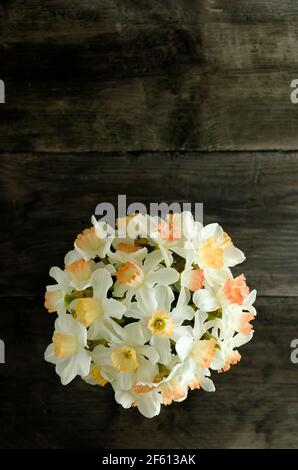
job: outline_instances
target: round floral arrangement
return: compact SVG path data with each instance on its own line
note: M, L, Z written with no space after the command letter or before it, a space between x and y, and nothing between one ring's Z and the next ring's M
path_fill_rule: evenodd
M167 405L184 400L190 390L201 388L209 392L215 391L210 371L226 372L241 359L238 349L253 337L252 321L257 313L253 306L256 296L256 290L250 292L243 274L233 278L230 268L244 261L245 255L234 246L231 239L217 223L202 226L189 212L169 214L166 219L138 214L119 219L114 230L105 222L92 217L92 226L78 235L74 243L74 249L65 255L65 268L51 267L50 274L57 283L48 287L45 296L45 306L49 312L57 312L52 342L45 351L45 359L54 364L64 386L78 376L89 384L102 387L109 383L113 387L116 401L125 408L136 407L146 417L158 416L162 404Z

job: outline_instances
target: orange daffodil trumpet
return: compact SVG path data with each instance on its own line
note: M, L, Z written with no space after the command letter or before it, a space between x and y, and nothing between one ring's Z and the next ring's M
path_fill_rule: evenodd
M216 390L211 376L212 371L227 372L242 359L238 349L250 340L254 334L252 322L257 314L254 306L256 291L250 291L243 273L234 278L230 268L245 260L244 254L236 247L228 234L216 223L203 227L189 212L170 214L166 219L139 214L120 219L114 231L107 223L91 218L92 226L86 229L75 238L74 247L65 257L63 269L52 267L49 273L56 283L48 286L45 295L45 307L49 313L56 313L57 317L51 343L46 350L44 359L54 364L63 385L70 383L77 375L89 384L99 387L110 385L114 389L116 401L125 408L136 408L145 416L150 418L159 414L161 406L183 401L191 390L200 389L211 392ZM122 235L126 223L133 223L133 233Z

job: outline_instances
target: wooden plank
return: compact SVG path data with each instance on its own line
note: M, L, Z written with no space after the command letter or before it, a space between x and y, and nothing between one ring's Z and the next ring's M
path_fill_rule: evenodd
M297 333L297 315L296 298L258 298L258 315L255 324L256 335L252 341L241 349L242 359L239 365L226 374L215 375L216 393L210 394L200 391L191 392L188 399L182 403L163 408L161 415L153 420L146 420L134 410L125 410L115 403L112 392L109 388L99 389L83 383L78 379L66 387L62 387L52 365L43 362L43 352L51 338L54 316L47 314L37 300L32 298L2 299L2 309L10 314L0 316L0 332L6 344L6 365L0 365L0 416L1 420L0 439L2 448L190 448L298 448L297 393L298 379L297 366L290 362L290 343Z
M241 71L225 72L199 72L192 68L183 74L143 77L96 80L88 81L83 76L64 79L58 78L51 81L34 81L27 77L24 81L6 80L6 104L1 107L0 126L1 151L25 151L117 151L162 150L166 151L181 150L272 150L292 150L298 148L298 109L290 101L290 83L298 74L298 65L296 70L280 72L250 72L246 74Z
M6 85L6 104L0 108L0 149L4 151L112 151L149 150L229 150L298 149L298 111L290 101L290 83L298 74L297 37L298 6L294 0L282 2L239 0L236 5L226 0L204 0L195 2L191 7L186 0L159 2L127 2L98 1L82 5L80 1L46 2L34 1L29 4L23 1L4 3L1 19L0 56L3 65L1 73Z
M162 3L157 0L149 0L151 2L124 0L120 3L116 0L95 0L83 3L78 0L69 0L44 2L40 0L30 0L30 4L24 0L15 0L14 2L2 1L0 20L2 24L1 33L2 37L12 41L44 37L54 38L60 35L74 37L77 30L83 35L93 35L101 27L105 25L115 29L117 22L126 26L143 26L180 24L203 24L207 22L254 25L259 24L294 24L298 14L298 7L295 0L284 0L280 2L276 0L239 0L234 5L228 0L166 0Z
M205 206L205 223L217 221L230 233L235 242L246 254L247 260L239 269L247 274L249 283L263 295L297 296L298 228L297 207L298 153L268 153L251 153L187 153L183 155L174 153L102 154L89 153L84 155L56 154L1 154L1 189L2 225L4 229L1 242L2 249L0 279L0 292L1 296L39 295L49 281L47 272L52 265L62 265L64 255L72 246L76 234L90 225L90 218L98 203L107 201L117 205L117 194L127 194L128 203L138 201L148 204L152 202L203 202Z

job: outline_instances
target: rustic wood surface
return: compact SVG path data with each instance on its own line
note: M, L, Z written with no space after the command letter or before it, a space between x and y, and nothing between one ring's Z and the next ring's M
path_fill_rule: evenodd
M290 341L298 335L297 313L298 281L298 108L290 102L290 82L298 76L298 3L294 0L166 0L92 0L2 0L0 7L0 77L6 84L6 103L0 106L0 202L1 206L0 319L0 337L6 344L6 364L0 366L0 448L237 448L298 448L298 366L290 362ZM50 266L62 264L65 252L71 248L75 235L90 223L90 217L99 201L116 202L118 194L127 194L128 202L204 202L206 222L219 221L248 257L239 270L247 274L248 282L258 289L256 334L252 342L242 349L243 359L230 373L216 375L217 394L193 391L187 401L163 409L160 417L148 421L134 410L127 411L116 405L109 387L100 390L76 380L66 388L61 386L52 366L43 361L43 352L50 340L55 317L44 312L42 297Z
M1 112L0 136L2 149L8 151L64 151L195 150L232 150L297 149L298 108L290 103L291 81L298 76L297 40L298 36L298 9L296 0L238 0L234 2L226 0L170 0L166 1L96 0L85 2L78 0L49 1L33 0L1 1L0 36L1 78L8 83L5 113Z

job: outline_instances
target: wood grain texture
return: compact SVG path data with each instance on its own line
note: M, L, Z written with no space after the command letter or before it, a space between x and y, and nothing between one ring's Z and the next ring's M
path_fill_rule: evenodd
M298 3L294 0L102 0L2 0L0 7L0 77L6 84L6 105L0 105L0 208L1 212L0 313L0 337L6 344L6 365L0 364L0 448L7 448L267 448L298 448L297 366L290 362L290 341L298 336L296 304L298 291L298 106L290 103L290 82L298 76ZM204 202L206 223L217 221L228 231L239 248L245 251L248 260L234 272L246 272L249 284L258 289L256 331L253 341L242 349L243 359L230 373L216 376L217 393L193 392L186 401L163 409L159 418L147 420L134 410L126 411L115 403L112 392L108 387L101 390L76 380L68 387L61 386L52 366L43 362L43 351L50 341L55 317L44 312L42 297L51 265L60 265L76 234L90 224L90 217L99 201L116 202L117 194L127 194L128 202Z
M104 0L84 3L80 1L29 1L2 1L1 13L0 58L3 65L1 72L6 84L6 105L0 109L0 149L4 151L69 151L202 150L240 150L297 149L298 108L290 102L290 82L298 77L297 28L298 9L295 0L280 2L271 0L230 2L226 0L185 0L158 2Z
M18 299L2 299L1 305L9 315L0 316L0 326L6 345L7 365L0 366L0 417L1 421L0 436L1 448L194 448L298 448L298 414L297 393L298 381L297 366L290 362L290 342L298 333L297 325L296 298L258 299L258 314L255 324L256 335L252 342L241 349L242 362L227 374L216 374L214 378L217 390L215 394L198 391L191 392L187 400L169 407L164 407L159 417L149 420L143 417L135 410L125 410L115 403L112 392L109 387L102 389L88 385L77 379L65 388L61 385L52 365L43 362L43 352L50 340L55 316L46 313L37 299L22 298Z
M235 153L219 154L135 154L129 155L113 154L105 155L92 153L82 156L43 154L8 154L0 156L2 193L0 203L3 209L2 222L6 228L1 239L2 250L0 280L0 294L6 296L40 294L48 280L48 270L53 265L61 265L65 254L72 246L77 233L90 225L90 218L97 204L106 201L117 205L117 194L127 194L128 202L137 201L145 203L156 202L203 202L205 210L205 223L217 221L230 233L236 244L246 253L247 261L237 271L244 270L249 280L258 290L261 295L272 295L297 296L298 270L298 240L296 235L298 228L297 208L298 190L298 155L294 153L239 154Z

